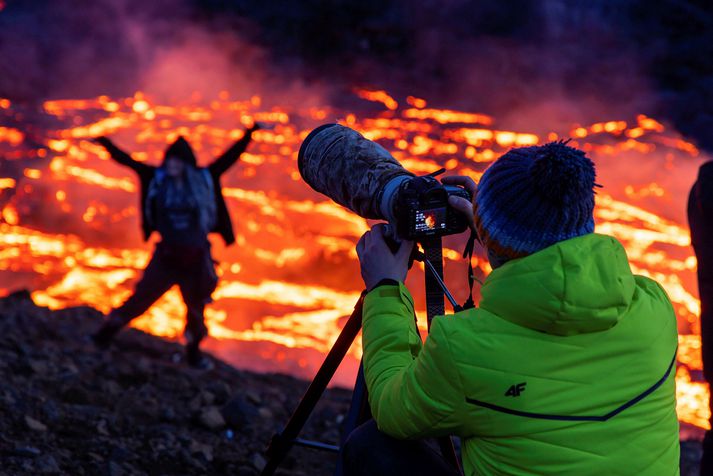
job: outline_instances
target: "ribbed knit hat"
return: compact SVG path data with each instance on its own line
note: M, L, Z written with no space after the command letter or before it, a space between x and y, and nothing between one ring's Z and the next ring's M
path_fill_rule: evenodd
M164 162L169 157L174 157L182 161L188 165L195 167L197 166L196 158L190 145L183 136L179 136L179 138L165 150L164 157Z
M500 257L512 259L529 255L561 241L594 232L593 209L594 205L595 169L593 163L584 152L569 146L563 140L539 146L516 148L503 155L488 168L479 182L475 203L476 226L483 244Z

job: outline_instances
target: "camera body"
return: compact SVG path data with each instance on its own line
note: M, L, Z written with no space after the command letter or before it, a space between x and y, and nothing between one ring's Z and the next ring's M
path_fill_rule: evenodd
M454 186L444 185L431 176L416 177L406 181L397 193L394 205L394 214L396 231L401 239L415 241L461 233L467 230L469 225L467 218L450 206L448 200L450 196L459 196L471 202L472 198L466 189Z

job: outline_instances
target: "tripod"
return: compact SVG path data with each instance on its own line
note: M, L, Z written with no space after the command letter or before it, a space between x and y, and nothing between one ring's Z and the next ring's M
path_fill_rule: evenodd
M356 337L361 329L363 304L366 291L363 291L355 306L351 315L300 402L281 433L274 435L267 449L268 462L262 472L262 476L272 476L294 444L311 448L339 453L341 447L299 438L299 434ZM441 237L421 242L425 253L417 253L416 259L422 260L426 265L425 279L428 329L433 317L444 314L444 293L455 307L457 305L443 283L443 266ZM353 430L371 417L363 371L363 363L360 364L349 410L346 418L340 444L343 445L347 437ZM449 437L439 438L439 445L443 455L450 464L460 469L459 462L452 441ZM341 460L338 461L334 476L342 476Z

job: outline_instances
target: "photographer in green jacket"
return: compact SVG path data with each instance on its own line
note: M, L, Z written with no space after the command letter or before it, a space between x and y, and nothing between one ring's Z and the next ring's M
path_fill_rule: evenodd
M465 474L492 475L558 474L597 475L674 475L679 473L679 441L674 382L678 326L671 303L659 283L632 273L623 246L613 237L594 234L595 165L582 152L559 141L541 146L514 149L499 158L484 174L478 186L462 176L449 179L474 191L473 205L455 197L450 204L470 216L494 268L482 286L479 307L452 315L435 318L424 345L414 325L414 303L404 283L412 243L403 242L399 251L393 254L384 240L382 224L367 232L356 246L367 290L363 313L363 362L373 421L358 428L348 439L343 452L345 474L455 474L426 438L452 434L461 438Z

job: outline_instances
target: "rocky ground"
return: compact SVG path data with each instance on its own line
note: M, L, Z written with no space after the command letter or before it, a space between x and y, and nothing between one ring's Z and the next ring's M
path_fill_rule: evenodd
M193 370L173 361L173 356L181 354L182 346L133 330L124 331L110 350L98 351L85 337L93 331L101 315L91 308L76 308L53 312L35 305L27 293L21 292L0 300L0 475L66 474L71 475L256 475L264 467L266 443L285 423L309 383L282 375L256 374L238 370L214 359L215 368L208 371ZM351 393L347 390L333 389L326 393L304 432L305 437L336 444ZM333 473L335 457L329 453L295 447L277 473L284 475L326 475ZM696 440L683 443L681 474L696 475L701 446Z
M0 475L66 474L71 475L256 475L265 464L265 448L272 435L285 423L307 386L307 382L281 375L264 375L241 371L215 359L215 368L208 371L196 371L174 362L172 356L181 354L182 346L133 330L124 331L110 349L100 352L85 338L95 327L100 316L94 309L78 308L54 312L35 306L27 293L18 293L0 301ZM304 433L306 437L336 444L339 437L339 425L348 406L351 392L335 388L326 393ZM295 448L277 474L318 475L332 474L335 458L331 453Z

